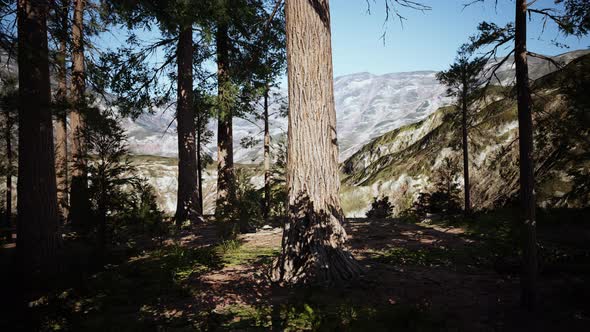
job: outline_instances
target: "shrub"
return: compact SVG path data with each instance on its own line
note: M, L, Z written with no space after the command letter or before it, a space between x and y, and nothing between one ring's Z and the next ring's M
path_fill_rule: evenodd
M366 218L377 218L381 219L390 218L393 216L393 205L389 201L389 197L385 196L380 199L377 197L375 197L371 205L371 209L366 213Z

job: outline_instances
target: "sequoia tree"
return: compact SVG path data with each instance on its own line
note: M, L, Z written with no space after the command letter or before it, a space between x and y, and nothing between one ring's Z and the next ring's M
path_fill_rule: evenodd
M357 276L361 269L345 246L346 238L339 195L338 154L334 97L329 5L328 0L285 1L286 21L289 105L288 124L288 160L287 164L288 220L283 233L281 253L273 270L273 280L282 283L333 283L351 279Z
M19 112L18 175L17 194L17 258L23 278L29 280L34 274L50 272L55 262L55 255L60 239L58 231L59 221L57 201L51 101L47 31L47 23L48 2L44 0L19 0L17 16L18 26Z

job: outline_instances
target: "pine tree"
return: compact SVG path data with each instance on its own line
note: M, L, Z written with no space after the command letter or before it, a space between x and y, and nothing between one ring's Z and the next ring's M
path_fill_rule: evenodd
M70 195L71 199L70 218L71 222L77 226L85 228L89 227L90 207L88 189L87 166L87 151L83 133L85 130L86 90L85 66L84 43L84 34L85 30L84 17L86 0L74 0L74 6L72 32L72 67L71 94L70 98L72 107L70 118L72 141L72 159L73 163Z
M58 192L58 202L60 210L60 217L65 221L68 217L69 201L68 197L69 189L68 176L69 176L68 153L67 107L67 63L69 20L69 14L70 0L61 0L55 10L55 22L58 27L57 39L59 40L59 49L56 56L55 66L57 67L57 75L58 86L55 95L56 113L55 111L56 122L54 131L55 131L56 150L55 154L56 160L56 168Z
M493 23L483 22L478 27L479 35L471 38L469 49L473 51L482 47L493 46L485 53L484 58L488 59L495 58L499 48L514 41L514 48L501 60L486 71L488 79L486 86L490 84L495 75L495 71L508 60L510 56L514 55L515 64L519 130L520 201L521 199L520 211L523 231L522 238L523 266L521 280L521 302L526 308L532 309L536 306L537 290L536 284L538 270L536 228L536 206L534 184L534 150L531 91L528 70L528 57L531 56L554 62L551 58L527 50L527 16L532 19L533 15L540 17L544 24L550 21L556 24L560 31L567 35L575 35L579 37L587 34L590 27L589 19L590 9L585 0L555 0L556 5L562 4L561 8L533 8L534 1L516 0L515 7L515 22L501 27ZM486 1L480 0L471 3Z
M338 151L336 132L336 116L334 103L329 4L327 0L312 1L289 1L285 2L288 62L289 98L289 116L287 180L289 213L288 221L283 234L282 249L273 272L273 280L283 283L334 283L355 278L360 272L360 267L345 247L346 233L342 224L344 220L339 198Z
M20 0L18 4L17 18L18 22L18 45L19 91L19 129L17 207L17 260L23 280L31 280L37 273L45 274L54 270L56 253L60 240L55 167L49 72L49 62L47 32L47 21L48 3L44 0Z
M461 112L462 146L463 155L464 185L464 211L467 216L471 211L471 204L469 170L468 133L470 107L473 100L473 94L482 84L481 74L487 61L482 58L477 58L471 59L467 51L468 46L464 45L459 51L454 64L446 71L441 72L437 74L437 79L448 87L447 94L458 98L458 105Z

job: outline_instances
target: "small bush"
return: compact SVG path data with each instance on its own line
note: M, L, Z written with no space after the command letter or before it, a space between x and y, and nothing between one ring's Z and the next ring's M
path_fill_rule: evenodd
M371 209L366 213L366 218L377 218L382 219L391 218L393 215L393 205L389 201L389 197L385 196L381 198L375 197L371 205Z

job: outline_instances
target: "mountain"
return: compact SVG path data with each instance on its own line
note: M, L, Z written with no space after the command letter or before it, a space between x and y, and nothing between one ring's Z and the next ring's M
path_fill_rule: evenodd
M337 117L337 128L341 161L353 155L356 151L376 137L395 129L424 119L441 107L453 101L446 96L445 89L435 78L436 71L415 71L417 72L394 73L382 75L363 73L341 76L334 79L335 98ZM135 121L127 120L124 125L129 137L130 148L133 153L142 155L177 156L177 147L173 108L159 109L153 114L144 114ZM233 125L234 135L234 158L237 163L259 163L262 158L262 149L260 144L248 149L240 147L240 141L245 137L262 137L263 123L251 116L247 119L236 118ZM529 57L531 79L539 78L557 69L551 62L537 58ZM510 84L514 77L513 62L510 58L498 69L497 74L503 84ZM277 137L285 134L287 129L287 119L273 116L270 123L271 135ZM557 62L568 63L588 51L573 51L552 58ZM213 155L216 150L216 138L206 147ZM209 124L211 130L216 133L216 122ZM279 106L275 102L274 109ZM285 91L278 91L284 95Z
M455 181L462 187L460 125L452 118L456 111L452 105L439 109L424 120L398 128L378 137L351 156L342 164L343 180L343 202L348 202L348 216L364 215L373 197L385 195L389 197L398 213L407 210L420 192L429 191L437 180L439 171L454 169ZM564 68L537 78L532 84L534 108L535 138L536 191L538 204L543 207L587 207L590 203L590 145L589 136L590 120L586 111L590 108L590 99L587 94L590 84L590 53L570 61ZM516 201L518 191L518 132L517 107L512 88L495 86L490 91L490 95L480 104L473 116L470 132L470 164L473 204L476 209L486 209Z

